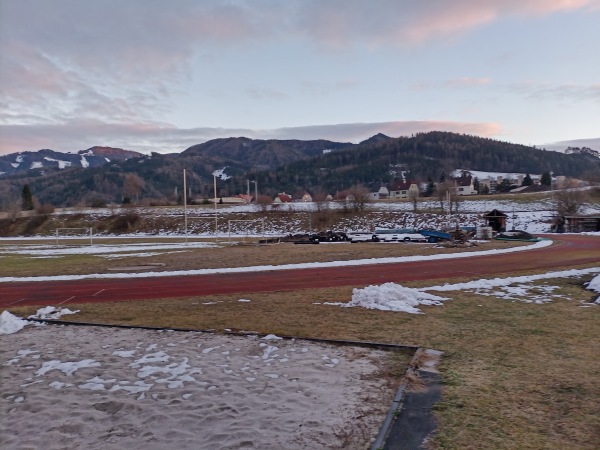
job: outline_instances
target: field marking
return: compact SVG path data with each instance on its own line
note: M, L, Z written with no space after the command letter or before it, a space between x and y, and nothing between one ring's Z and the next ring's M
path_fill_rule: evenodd
M71 296L71 297L67 299L62 302L58 303L58 305L61 305L75 298L77 296Z
M15 301L11 303L8 303L6 306L14 305L15 304L26 300L26 298L22 298L20 299Z

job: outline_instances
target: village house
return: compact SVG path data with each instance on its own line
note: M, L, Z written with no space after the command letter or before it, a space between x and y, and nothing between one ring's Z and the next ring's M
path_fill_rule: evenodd
M309 193L306 193L302 196L301 201L304 202L313 202L313 198L312 197Z
M418 185L415 182L398 180L393 183L390 190L390 198L406 199L418 197L420 193Z
M384 186L383 186L376 192L372 192L368 194L370 200L380 200L389 198L390 194L388 188Z
M274 199L273 204L291 203L292 201L292 196L284 192L282 193L278 193L276 197Z
M453 179L455 186L456 194L462 196L475 195L479 193L474 188L473 181L473 177L470 175L464 175Z

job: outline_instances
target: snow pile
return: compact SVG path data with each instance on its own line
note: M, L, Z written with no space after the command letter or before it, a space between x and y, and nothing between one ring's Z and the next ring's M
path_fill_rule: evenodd
M419 309L418 305L442 305L441 301L449 299L428 294L424 291L461 291L470 292L485 296L492 296L506 300L518 301L526 303L544 304L557 299L569 299L553 291L560 289L558 286L536 284L532 282L556 278L577 277L588 274L600 272L600 267L584 269L576 269L525 276L476 280L468 282L425 287L417 289L407 288L394 283L386 283L379 286L369 286L363 289L354 289L352 299L349 303L337 302L327 302L323 304L346 307L361 306L370 309L376 309L386 311L398 311L417 314L422 313ZM588 284L587 289L593 290L600 293L600 275L598 275ZM594 302L600 305L600 297Z
M586 289L591 290L596 292L600 294L600 275L596 275L588 284ZM599 296L594 303L600 305L600 296Z
M43 308L38 309L36 313L27 317L30 319L45 319L43 320L52 319L57 319L64 315L71 314L75 314L79 312L79 310L73 311L66 308L57 308L52 306L48 306Z
M267 340L282 340L283 338L273 334L269 334L265 336L260 339Z
M0 315L0 334L12 334L17 332L29 324L29 322L16 316L5 310Z
M409 288L393 283L385 283L378 286L372 285L362 289L353 289L352 300L348 303L342 305L346 307L354 307L358 306L370 309L374 309L386 311L397 311L418 314L422 313L418 306L421 305L441 305L446 298L440 297L422 292L416 289Z
M12 334L18 332L27 325L33 324L36 325L46 325L29 321L16 316L5 310L0 315L0 334ZM35 314L28 317L30 319L57 319L66 314L74 314L79 312L79 310L73 311L66 308L57 308L50 306L38 309L38 310Z

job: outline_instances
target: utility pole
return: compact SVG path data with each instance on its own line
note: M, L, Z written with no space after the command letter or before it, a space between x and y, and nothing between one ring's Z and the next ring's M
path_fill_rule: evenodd
M215 240L217 240L218 223L217 212L217 192L216 175L213 174L214 180L214 202L215 222Z
M254 183L255 187L255 193L254 197L255 201L255 204L257 204L258 196L257 185L257 181L253 180L250 182Z
M185 239L186 244L188 241L187 218L187 199L186 178L186 169L183 169L183 190L184 212L184 221Z

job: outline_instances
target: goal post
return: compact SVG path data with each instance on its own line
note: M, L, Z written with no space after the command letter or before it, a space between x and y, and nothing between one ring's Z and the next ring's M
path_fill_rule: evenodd
M259 219L249 219L243 220L239 219L235 219L228 220L228 241L231 246L232 236L238 236L242 235L245 243L246 240L251 234L256 235L257 231L255 226L260 225L259 234L259 238L264 237L265 233L265 218Z
M58 245L61 232L63 232L63 236L71 236L75 235L78 237L82 237L82 233L76 234L73 232L78 231L84 231L84 236L89 237L90 245L93 245L93 227L81 227L77 228L55 228L55 239L56 245Z

